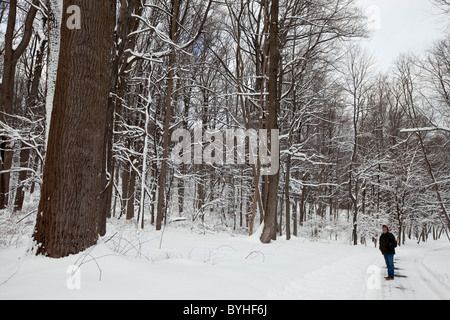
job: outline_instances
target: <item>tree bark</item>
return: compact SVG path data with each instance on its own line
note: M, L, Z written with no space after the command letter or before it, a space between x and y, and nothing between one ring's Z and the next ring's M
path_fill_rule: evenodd
M118 18L115 37L116 37L116 53L113 57L111 66L110 89L110 94L108 100L108 106L105 121L105 128L106 126L104 141L105 145L104 154L105 161L101 179L105 189L102 193L102 213L99 231L100 237L106 233L106 223L107 217L110 217L114 181L115 167L113 156L114 123L116 108L115 95L123 96L122 87L125 85L119 81L121 76L126 73L131 69L132 64L127 62L127 56L126 49L134 50L136 42L136 36L130 39L129 34L137 30L139 24L137 16L141 16L143 9L142 1L131 0L127 3L123 2L118 14ZM117 3L114 1L114 11L117 12Z
M287 164L286 163L285 185L285 194L286 200L285 198L286 214L286 240L290 240L291 236L291 219L290 198L290 181L291 161L291 155L288 155ZM293 230L296 230L295 226Z
M110 85L111 59L114 24L114 5L112 0L65 0L63 4L63 19L61 37L59 62L46 160L43 175L43 182L35 230L33 237L36 242L36 253L55 258L64 257L84 250L97 243L101 203L101 193L104 187L101 182L101 174L104 160L103 156L105 129L105 120ZM81 10L81 29L70 29L65 27L66 12L69 5L77 5Z
M163 213L165 212L165 188L167 176L167 159L169 155L170 130L170 122L172 114L172 97L175 73L176 53L175 48L173 48L169 56L169 70L167 87L166 98L166 107L164 123L163 144L162 146L163 150L163 154L159 179L158 184L157 217L156 215L156 230L161 230L163 217ZM173 43L176 43L176 41L178 30L178 19L181 0L172 0L172 14L171 21L170 38Z
M269 80L268 89L269 93L268 104L268 111L267 128L269 133L273 129L278 129L278 121L277 117L279 108L278 91L279 50L278 40L279 28L278 24L279 8L279 0L272 0L269 39ZM276 240L277 223L276 221L278 198L278 193L279 171L276 174L268 176L267 197L265 203L264 229L260 238L262 243L268 243L272 240Z

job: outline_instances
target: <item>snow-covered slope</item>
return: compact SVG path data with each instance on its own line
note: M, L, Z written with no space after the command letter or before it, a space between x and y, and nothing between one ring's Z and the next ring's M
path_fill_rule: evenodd
M396 280L387 282L383 278L385 274L384 261L378 249L371 246L352 246L334 243L313 242L295 237L289 241L282 238L267 245L261 244L256 236L252 237L215 234L198 234L185 229L168 229L163 232L147 231L137 231L131 227L126 231L116 231L104 237L98 245L80 254L57 260L34 256L26 252L27 246L0 249L0 299L169 299L173 300L222 299L374 299L450 299L450 243L446 240L417 244L411 242L397 249L396 262Z

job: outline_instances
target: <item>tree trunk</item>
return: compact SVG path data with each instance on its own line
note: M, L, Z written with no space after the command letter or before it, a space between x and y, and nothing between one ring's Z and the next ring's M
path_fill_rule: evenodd
M169 70L167 87L166 98L166 107L164 123L163 144L162 146L163 150L163 157L162 157L160 174L158 184L157 216L156 217L156 230L161 230L163 217L165 210L165 190L167 175L167 159L169 155L170 130L170 122L172 114L172 97L175 73L176 53L175 48L173 48L169 56ZM178 28L178 19L181 0L172 0L172 14L171 21L170 38L173 43L176 43Z
M296 198L294 196L293 211L293 234L296 238L298 235L298 219L297 212L298 202Z
M291 235L291 227L290 229L291 221L290 198L290 180L291 160L291 155L288 155L286 172L285 179L285 194L286 200L285 198L286 212L286 239L290 241Z
M130 220L134 218L135 216L135 211L136 185L136 170L132 169L131 170L130 177L127 194L128 198L126 209L126 220Z
M104 187L101 182L101 172L104 165L103 155L105 130L105 121L110 83L110 69L114 23L114 3L109 0L76 0L69 1L65 0L63 6L64 14L70 5L77 5L81 10L81 29L68 29L62 22L59 62L46 160L44 168L43 181L35 231L33 237L37 244L36 253L55 258L64 257L84 250L97 243L101 203L101 193ZM67 15L63 14L63 22Z
M122 195L121 208L121 212L120 217L124 215L127 216L127 211L129 198L129 194L128 193L130 181L131 171L131 166L130 162L126 161L123 165L121 179Z
M108 100L108 106L105 121L105 128L106 126L104 141L105 145L104 154L104 169L102 169L102 184L106 187L102 194L102 207L101 209L102 215L99 228L99 233L102 237L106 232L106 218L110 217L114 178L114 173L115 167L113 159L114 122L116 107L114 94L122 95L121 85L119 81L120 76L119 71L121 69L123 73L127 73L131 68L131 63L123 67L124 62L125 50L129 49L133 50L135 46L135 38L130 40L128 37L129 33L136 31L139 25L137 18L133 17L133 12L137 17L142 13L143 7L141 1L130 0L126 7L123 1L116 27L116 53L112 61L110 83L110 94ZM117 11L117 4L114 0L114 11Z
M303 222L305 221L305 204L307 188L306 185L303 185L302 187L301 194L300 209L299 218L299 222L300 226L303 226ZM305 174L302 180L303 181L305 180L306 174Z
M278 130L278 121L277 116L279 108L278 91L279 50L278 41L278 30L279 0L273 0L271 7L271 19L269 41L269 82L268 89L269 93L268 104L268 111L267 128L269 133L273 129ZM278 197L279 170L277 173L269 176L268 175L267 196L265 203L264 229L260 238L262 243L268 243L272 240L276 240L277 223L276 220Z

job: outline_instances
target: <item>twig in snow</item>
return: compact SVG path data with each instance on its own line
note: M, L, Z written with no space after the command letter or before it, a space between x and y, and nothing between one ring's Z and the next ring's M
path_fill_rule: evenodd
M251 252L250 252L246 258L246 259L250 258L253 259L255 258L254 254L258 254L262 255L263 261L264 263L265 261L265 255L260 251L253 251Z

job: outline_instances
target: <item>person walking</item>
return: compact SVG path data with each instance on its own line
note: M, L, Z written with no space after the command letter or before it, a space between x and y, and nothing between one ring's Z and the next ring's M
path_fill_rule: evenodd
M397 242L394 235L389 232L389 228L387 225L383 225L382 228L383 232L380 237L379 242L379 248L384 257L388 272L388 276L384 278L387 280L394 280L394 261L395 249L397 246Z

